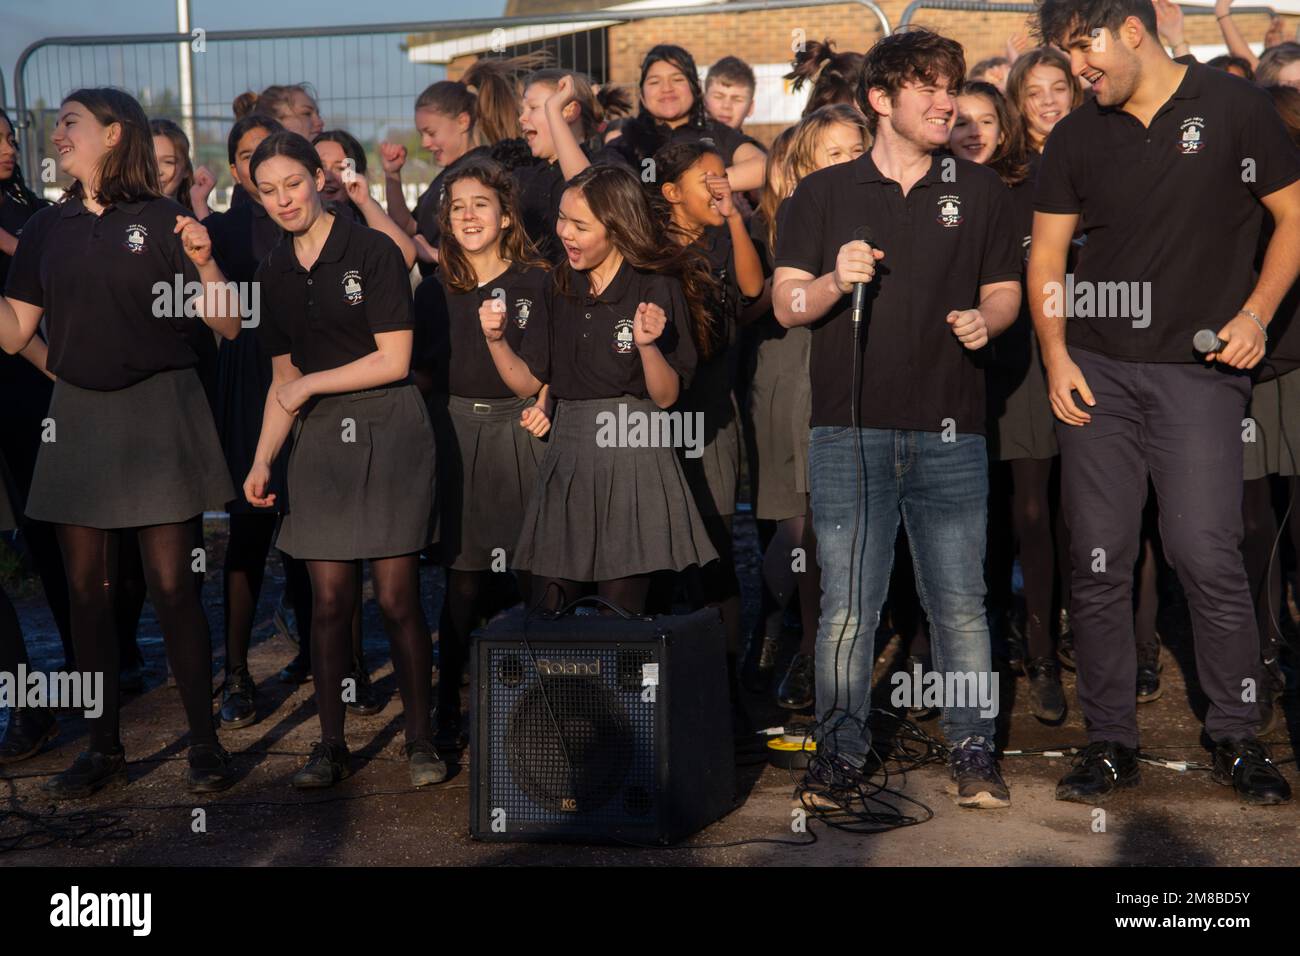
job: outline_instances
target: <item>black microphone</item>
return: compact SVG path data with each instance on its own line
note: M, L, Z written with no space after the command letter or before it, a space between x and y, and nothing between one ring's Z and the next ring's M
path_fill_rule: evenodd
M856 282L853 289L851 318L855 335L859 332L862 324L867 290L867 282ZM854 231L854 239L865 242L868 246L874 247L870 226L861 226Z
M1217 353L1223 350L1228 343L1220 339L1215 332L1209 329L1203 329L1194 334L1193 345L1195 351L1202 354Z

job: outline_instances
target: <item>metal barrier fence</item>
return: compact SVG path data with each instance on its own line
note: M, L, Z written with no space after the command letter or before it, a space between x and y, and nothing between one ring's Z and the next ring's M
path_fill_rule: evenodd
M927 9L955 12L1032 13L1037 9L1037 4L1030 3L982 2L984 0L913 0L904 10L898 25L899 30L911 24L918 10ZM1234 6L1231 12L1235 15L1264 14L1275 15L1273 8L1265 6ZM1205 15L1214 13L1214 7L1180 5L1184 15Z
M14 70L15 123L20 125L25 166L40 170L62 96L81 86L115 85L135 94L151 117L173 118L189 131L195 162L225 169L225 137L233 118L231 103L241 93L278 83L311 82L327 126L347 128L374 152L375 143L392 134L411 147L416 141L412 120L414 99L425 87L443 77L445 64L462 55L508 56L545 50L556 64L590 74L598 83L608 80L607 27L650 19L858 4L878 22L884 35L891 31L886 15L872 0L745 0L735 3L638 10L574 12L511 18L481 18L352 26L97 36L53 37L34 42L21 53ZM433 170L411 148L410 180L429 179Z

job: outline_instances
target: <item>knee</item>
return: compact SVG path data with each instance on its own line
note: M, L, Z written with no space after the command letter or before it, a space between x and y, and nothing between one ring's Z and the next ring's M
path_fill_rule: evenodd
M312 610L314 622L324 625L350 620L353 608L353 595L350 587L318 587L313 584L312 597Z
M89 574L85 575L70 575L68 577L68 591L69 599L73 607L95 610L111 609L116 597L116 590L110 582L100 575Z
M191 574L187 573L157 575L148 584L148 595L155 607L172 608L183 606L187 602L194 599L197 592L196 584Z

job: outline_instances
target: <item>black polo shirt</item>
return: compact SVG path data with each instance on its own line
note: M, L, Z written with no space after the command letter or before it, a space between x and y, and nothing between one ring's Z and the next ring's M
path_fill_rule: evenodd
M531 322L538 321L546 306L547 289L551 281L550 270L512 263L503 274L468 292L456 292L447 287L443 274L425 279L415 291L415 366L431 371L434 392L469 398L501 399L514 397L514 393L500 377L483 334L479 312L481 303L499 296L506 305L505 340L516 353L520 351L526 330Z
M27 221L40 209L50 205L46 200L38 199L34 202L24 201L12 195L2 195L0 199L0 228L16 238L20 238ZM10 263L12 257L0 250L0 291L4 288Z
M258 267L281 240L285 233L275 222L261 203L247 199L225 212L213 212L203 222L212 240L214 257L227 280L238 282L252 281Z
M82 388L108 391L126 388L162 371L196 367L200 359L190 341L199 342L201 319L179 316L155 318L156 282L174 288L178 275L182 284L199 281L197 269L185 254L175 230L176 216L190 213L171 199L155 198L146 201L109 206L98 216L89 213L78 198L39 211L28 220L8 274L5 295L44 308L49 340L48 368L61 379Z
M659 305L667 315L667 324L656 344L670 366L680 375L683 389L688 387L696 364L696 352L691 335L691 316L679 281L669 276L639 271L624 261L609 286L598 295L591 294L587 274L562 267L547 287L546 306L540 322L530 319L520 354L538 380L548 383L555 398L574 400L613 398L625 395L648 398L640 355L634 341L633 328L637 307L642 301ZM567 292L558 288L558 280L567 272L570 285Z
M829 167L806 177L780 211L775 266L800 269L818 277L834 271L838 249L868 226L873 246L885 252L868 290L862 335L865 344L858 407L859 425L869 428L943 431L951 419L958 433L984 434L985 387L980 355L965 348L945 320L950 311L978 307L981 285L1021 278L1020 255L1014 238L1010 193L992 169L937 153L924 177L904 196L899 184L882 176L869 153L854 161ZM812 426L851 426L852 356L851 295L846 295L811 329Z
M353 223L345 216L334 216L329 235L312 269L304 270L298 261L291 238L279 244L257 270L256 278L261 284L263 318L257 330L262 345L270 356L291 354L294 365L305 374L338 368L377 350L374 334L413 329L412 304L407 268L395 243L385 234Z
M491 149L485 145L472 149L440 171L426 190L418 199L415 216L418 231L436 250L440 240L439 209L444 197L444 184L447 176L461 165L474 160L489 158Z
M1253 286L1252 259L1264 212L1259 199L1300 179L1300 158L1267 94L1249 82L1212 68L1191 64L1174 94L1145 129L1137 118L1119 108L1103 108L1092 99L1060 120L1047 139L1033 207L1044 213L1079 214L1085 239L1074 273L1076 303L1085 289L1093 292L1092 312L1115 312L1123 309L1115 287L1099 283L1126 283L1119 289L1142 293L1149 310L1144 319L1130 314L1114 317L1071 316L1066 325L1067 344L1122 360L1150 362L1200 362L1191 345L1195 331L1207 327L1217 330L1241 308Z
M558 161L548 163L539 161L517 167L511 171L518 186L518 199L526 233L546 260L557 266L566 260L563 245L556 234L560 205L567 183ZM592 149L584 144L583 151L591 165L612 164L626 165L626 161L621 154L611 149Z

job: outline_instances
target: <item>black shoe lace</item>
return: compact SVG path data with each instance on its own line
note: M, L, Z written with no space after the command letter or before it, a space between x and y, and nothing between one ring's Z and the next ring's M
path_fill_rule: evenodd
M976 774L981 778L996 777L997 773L993 752L982 745L960 745L953 753L953 767L957 775Z
M1075 757L1074 764L1075 768L1088 768L1100 763L1114 779L1118 779L1119 772L1114 759L1115 755L1112 743L1105 741L1098 741L1089 744Z

